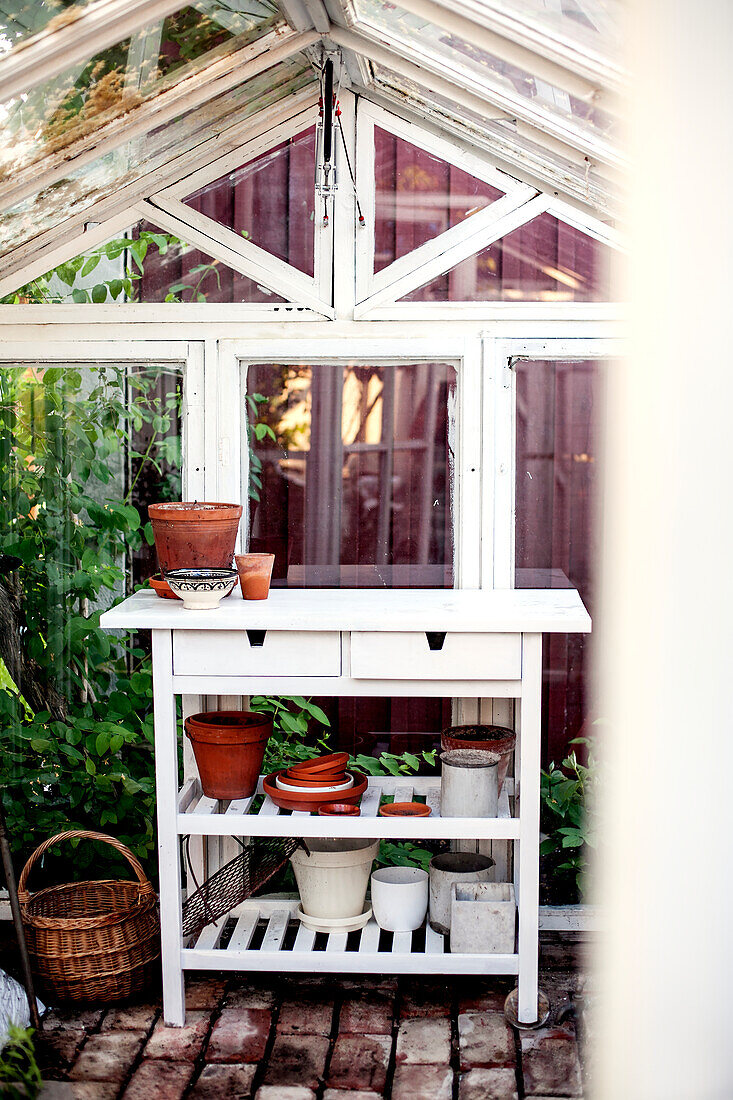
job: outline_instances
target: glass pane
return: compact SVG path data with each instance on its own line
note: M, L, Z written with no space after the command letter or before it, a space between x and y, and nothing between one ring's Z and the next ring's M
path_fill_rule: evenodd
M604 301L610 298L609 268L610 255L607 247L549 214L544 213L425 285L403 297L401 301Z
M232 12L217 4L204 4L202 0L181 10L168 18L74 66L62 75L0 106L0 125L14 139L5 144L0 155L0 179L66 147L76 140L87 136L112 119L128 112L187 76L195 63L210 62L262 35L281 23L275 5L268 0L253 0L249 13Z
M2 299L2 304L28 303L35 304L128 302L241 302L280 303L285 300L273 292L174 236L144 222L139 222L128 230L66 262Z
M515 365L517 390L516 407L516 471L515 584L517 588L576 587L591 615L595 616L600 546L599 518L601 499L601 439L606 365L597 361L541 362L518 361ZM560 761L566 753L570 738L587 735L591 718L588 635L548 635L543 648L543 715L545 760Z
M601 110L536 77L531 73L493 55L453 33L386 0L357 0L357 11L359 20L402 43L412 54L420 54L436 60L444 68L458 73L472 81L498 85L510 95L518 95L532 102L547 112L576 120L600 134L607 134L613 126L613 118Z
M456 371L449 363L404 364L256 364L247 370L250 425L263 424L273 431L261 440L251 431L250 542L251 551L275 553L274 585L281 587L451 587L454 580L451 485L452 432ZM401 751L432 748L441 729L450 724L450 700L429 699L331 699L320 701L329 714L337 745L352 752Z
M63 26L73 18L87 6L89 0L3 0L0 4L0 57L17 45L45 29L53 29L52 25Z
M315 126L198 189L183 201L193 209L209 217L312 277L314 270Z
M110 604L155 569L143 530L150 500L180 499L182 372L171 364L40 362L0 366L0 559L2 563L3 629L0 635L0 782L8 797L8 820L13 823L13 843L22 849L21 862L40 841L68 826L119 831L138 857L153 863L155 794L151 748L152 690L150 661L139 640L101 630L94 613ZM64 880L97 876L108 859L90 844L65 853L68 861Z
M374 270L378 271L503 196L503 192L428 152L375 126L375 239Z
M222 131L309 85L316 86L316 78L306 56L298 54L189 113L104 155L91 163L73 171L50 187L24 200L0 215L0 255L4 255L41 233L62 223L72 214L78 214L117 191L121 182L131 184L209 138L215 125Z
M622 45L621 31L623 10L619 0L583 0L582 4L574 0L563 0L559 3L554 0L492 0L495 5L531 23L536 23L565 40L589 47L607 56L615 56L620 52Z

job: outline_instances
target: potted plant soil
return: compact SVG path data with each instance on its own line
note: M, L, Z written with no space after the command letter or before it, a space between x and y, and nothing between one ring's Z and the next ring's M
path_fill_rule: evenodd
M148 510L152 526L160 568L163 575L174 569L199 567L208 568L231 568L242 511L242 505L213 502L170 502L151 504Z
M259 713L246 711L211 711L190 716L185 721L185 731L192 744L203 792L208 797L219 799L240 799L253 794L256 789L266 745L272 733L272 719Z
M498 789L500 795L516 745L516 733L509 728L496 725L464 725L446 728L441 735L441 748L444 752L459 749L472 749L496 753L500 758L498 769Z

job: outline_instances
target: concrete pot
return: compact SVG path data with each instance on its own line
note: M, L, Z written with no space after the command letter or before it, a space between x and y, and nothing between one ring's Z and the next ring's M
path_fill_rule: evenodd
M431 928L445 936L450 932L451 911L451 888L454 883L486 882L491 876L495 861L490 857L478 853L464 852L448 852L436 856L430 861L429 882L429 917Z
M378 854L379 840L352 839L308 838L307 843L310 855L299 849L290 857L299 891L302 910L306 915L326 919L340 919L359 916L363 913L367 887L373 861Z
M428 873L419 868L398 866L379 869L371 875L371 899L374 916L379 927L386 931L399 932L413 931L420 927L425 919L428 905Z
M498 769L498 787L501 792L516 745L516 733L509 728L496 725L464 725L446 728L441 735L441 750L448 751L459 749L474 749L496 753L501 757Z
M176 568L231 568L242 510L242 505L213 502L171 502L151 504L148 511L152 526L160 569L163 576Z
M498 766L500 758L497 754L472 750L453 750L441 753L441 817L496 817L498 813Z
M451 887L451 953L485 953L510 954L514 953L515 937L516 909L514 885L507 883L473 882L456 882Z

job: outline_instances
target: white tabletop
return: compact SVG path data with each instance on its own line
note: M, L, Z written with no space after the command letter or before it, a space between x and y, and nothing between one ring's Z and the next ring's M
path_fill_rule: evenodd
M586 633L591 631L591 619L575 589L510 590L373 589L272 589L266 601L244 601L238 588L214 610L202 611L185 610L179 602L160 598L149 590L139 591L102 615L101 626L112 629L215 630L378 631L428 631L534 633Z

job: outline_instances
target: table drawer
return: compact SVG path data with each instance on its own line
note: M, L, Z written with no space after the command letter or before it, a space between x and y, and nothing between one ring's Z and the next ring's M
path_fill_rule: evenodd
M175 675L198 676L339 676L341 671L341 656L340 635L338 631L319 632L279 631L214 631L178 630L173 633L173 666Z
M384 678L425 680L454 679L519 679L521 675L521 635L510 633L407 632L351 632L351 677L358 679Z

